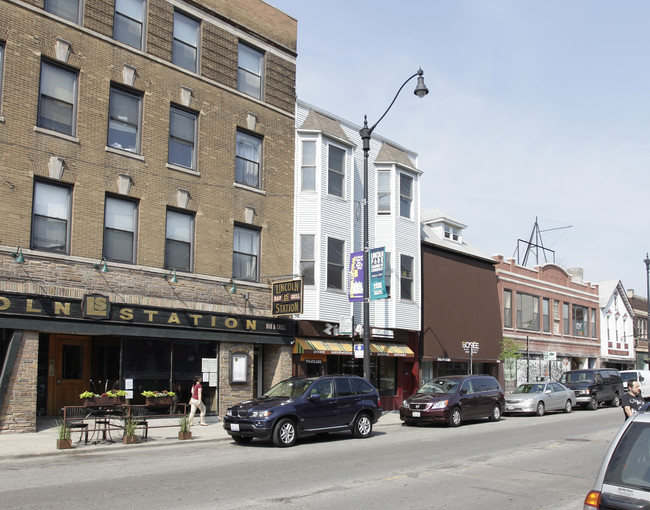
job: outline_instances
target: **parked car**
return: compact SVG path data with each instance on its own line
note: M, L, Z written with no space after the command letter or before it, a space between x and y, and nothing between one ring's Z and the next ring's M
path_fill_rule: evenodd
M542 416L548 411L564 411L566 414L571 412L576 403L576 399L574 391L557 382L528 382L519 385L512 393L506 394L505 399L506 402L505 413L533 413L538 416Z
M574 390L577 403L591 410L596 410L601 403L607 403L613 407L620 406L620 398L624 392L623 384L621 376L618 370L606 368L604 369L586 369L567 371L561 375L560 382L570 389Z
M626 421L613 440L602 463L592 490L588 494L584 502L584 509L646 509L650 507L650 414L646 411L650 405L646 405L641 411L636 413Z
M441 377L427 382L417 390L415 394L403 401L400 411L400 419L407 425L413 425L423 423L443 422L451 426L458 426L465 420L488 418L492 421L498 421L505 406L504 393L498 382L494 377L487 375L466 375Z
M634 379L640 382L641 394L646 401L650 400L650 370L624 370L620 372L622 378L625 391L627 391L628 381Z
M310 434L320 434L338 431L350 430L356 438L368 438L371 434L373 425L378 420L382 413L378 391L366 380L357 376L347 375L329 375L319 377L287 379L277 384L260 397L240 403L227 409L222 425L236 443L243 444L249 443L255 438L273 441L277 447L292 447L300 437Z

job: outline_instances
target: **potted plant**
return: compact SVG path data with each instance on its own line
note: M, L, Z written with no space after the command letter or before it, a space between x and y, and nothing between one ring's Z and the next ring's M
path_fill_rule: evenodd
M188 415L184 415L179 419L179 423L180 429L178 436L180 440L187 440L191 439L192 435L191 430L191 423Z
M137 423L132 417L128 417L124 419L124 427L123 444L133 444L137 443L136 428L137 430Z
M162 391L143 391L142 394L146 399L146 405L151 406L171 406L173 403L173 397L175 397L175 393L171 391L164 390Z
M115 405L120 405L125 403L126 391L122 390L110 390L101 394L96 394L90 391L85 391L78 396L84 401L84 406L89 407L107 407Z
M61 420L58 424L58 430L57 449L68 449L72 448L72 440L70 436L70 428L65 421Z

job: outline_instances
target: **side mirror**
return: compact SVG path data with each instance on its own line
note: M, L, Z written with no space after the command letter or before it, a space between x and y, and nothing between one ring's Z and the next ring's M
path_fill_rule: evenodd
M641 382L644 381L644 377L640 375L639 377L639 381Z
M551 389L547 389L546 391L545 389L545 393L549 394L552 393Z
M461 389L459 393L461 394L459 395L464 395L468 393L468 390L466 389Z
M308 400L313 401L318 401L322 398L321 397L320 393L312 393L308 398Z

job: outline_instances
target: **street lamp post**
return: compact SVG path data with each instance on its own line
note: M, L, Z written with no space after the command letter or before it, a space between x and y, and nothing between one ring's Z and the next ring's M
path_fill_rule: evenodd
M414 77L418 77L417 85L413 93L421 98L428 94L428 90L424 83L423 72L420 68L416 73L409 77L402 85L397 92L393 100L383 114L376 123L369 128L367 121L367 116L364 116L364 124L360 132L363 143L364 160L363 171L363 184L364 188L363 207L364 216L363 227L363 266L364 270L363 283L363 346L364 350L363 365L364 378L370 381L370 321L369 317L370 313L369 279L370 275L369 258L368 223L368 161L369 155L371 134L379 123L385 116L391 108L405 85Z
M646 287L647 305L646 332L646 340L650 345L650 259L647 252L644 262L646 266L646 279L647 289Z

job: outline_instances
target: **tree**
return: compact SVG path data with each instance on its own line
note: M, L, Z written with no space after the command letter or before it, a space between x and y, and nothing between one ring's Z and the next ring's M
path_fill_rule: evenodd
M520 346L519 342L511 338L504 338L501 343L501 350L499 357L504 360L504 375L506 381L517 381L517 359L521 357Z

